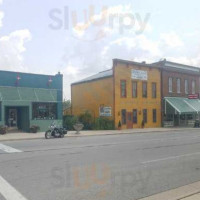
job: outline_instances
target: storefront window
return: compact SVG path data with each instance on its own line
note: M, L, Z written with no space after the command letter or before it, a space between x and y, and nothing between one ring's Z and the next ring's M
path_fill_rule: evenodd
M32 107L33 119L44 120L50 120L50 119L52 120L57 119L57 104L55 103L33 103Z
M2 110L1 105L2 107L1 101L0 104L0 122L1 120Z

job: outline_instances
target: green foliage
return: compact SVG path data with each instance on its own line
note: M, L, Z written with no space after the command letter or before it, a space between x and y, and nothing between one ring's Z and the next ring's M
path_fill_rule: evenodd
M75 116L74 116L67 115L63 117L63 126L65 127L69 130L74 130L73 125L74 125L78 122L78 118Z
M115 130L114 121L109 119L105 117L100 117L94 120L93 116L87 111L85 113L80 115L79 117L71 116L68 115L63 117L63 126L67 128L69 130L74 130L73 125L74 125L79 122L80 124L81 122L84 126L83 130Z
M63 110L65 110L71 107L71 101L69 100L64 100L63 103Z
M79 118L79 122L83 124L84 126L84 128L82 129L87 130L92 130L94 125L94 121L92 116L87 110L85 113L80 115Z
M94 129L97 130L113 130L115 129L114 125L114 121L113 120L109 120L109 119L104 117L100 117L95 120L95 125Z

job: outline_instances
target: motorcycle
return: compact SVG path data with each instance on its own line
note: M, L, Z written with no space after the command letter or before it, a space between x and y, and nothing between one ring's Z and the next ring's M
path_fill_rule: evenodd
M46 139L55 138L62 138L67 134L67 130L66 128L55 126L57 125L53 122L50 127L49 130L46 131L45 136Z

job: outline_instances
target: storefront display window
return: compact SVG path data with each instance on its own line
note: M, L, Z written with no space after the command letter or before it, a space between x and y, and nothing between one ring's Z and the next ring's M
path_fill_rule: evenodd
M33 103L32 105L33 111L32 109L33 115L33 119L44 120L53 120L57 119L57 104L55 103Z

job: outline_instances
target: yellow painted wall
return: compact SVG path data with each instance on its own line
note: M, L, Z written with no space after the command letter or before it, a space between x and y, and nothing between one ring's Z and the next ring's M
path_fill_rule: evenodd
M98 80L79 84L71 86L72 94L71 92L72 98L72 114L76 116L78 116L88 111L92 114L92 116L96 118L99 117L99 108L101 105L111 107L113 108L113 79L114 78L110 77L108 78L100 79ZM113 114L113 110L112 111L112 116Z
M114 72L115 78L115 126L117 127L120 119L121 122L121 110L125 108L127 112L132 112L134 108L138 110L138 124L133 125L133 128L140 128L143 117L142 109L147 109L148 115L147 120L148 118L148 123L144 125L146 126L144 127L160 127L161 125L161 104L160 83L161 83L160 76L161 78L159 69L146 67L140 67L132 65L123 64L118 62L114 67L115 68ZM138 80L137 79L138 85L138 97L136 98L132 98L132 84L131 71L132 69L143 70L148 72L148 80L147 82L148 86L147 92L148 90L148 98L143 98L142 95L142 81ZM127 98L121 98L120 87L120 80L126 80L127 96ZM157 84L157 98L155 99L152 98L152 82L158 83ZM153 113L152 109L156 109L157 111L157 123L153 123ZM125 129L127 128L126 125L123 125L122 128ZM142 114L139 114L140 110Z

